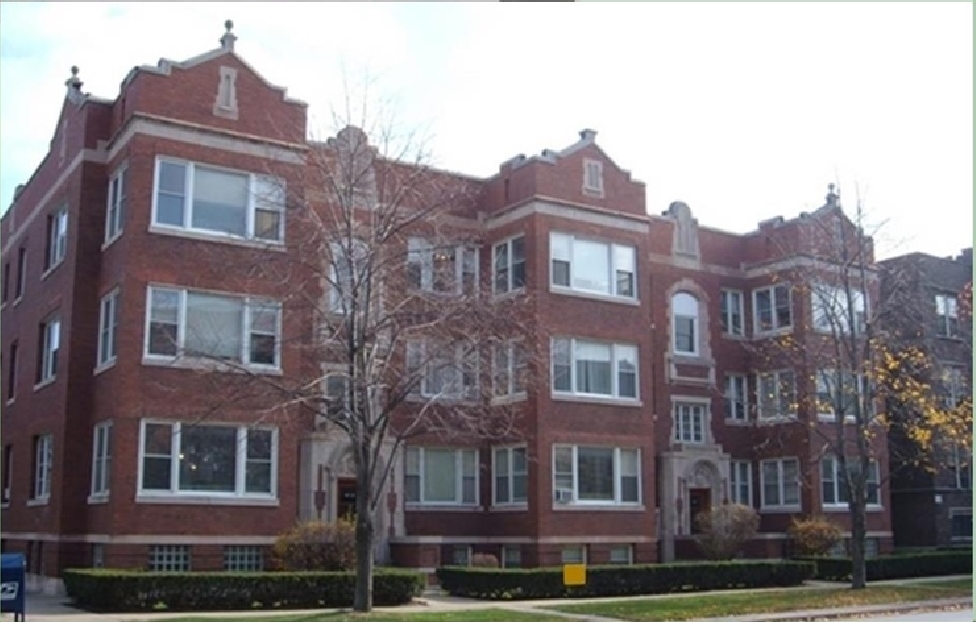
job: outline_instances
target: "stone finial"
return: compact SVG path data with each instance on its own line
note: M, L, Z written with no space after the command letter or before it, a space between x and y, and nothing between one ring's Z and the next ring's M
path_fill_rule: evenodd
M229 19L224 22L225 32L219 40L222 49L229 51L234 51L234 44L237 40L237 36L233 34L232 30L234 25L232 20Z
M84 97L81 90L83 83L78 76L79 70L78 66L71 66L71 77L64 82L67 89L66 97L73 102L80 102Z
M836 185L833 183L828 183L828 193L826 197L826 205L830 207L834 207L838 205L839 197L839 192L836 191Z

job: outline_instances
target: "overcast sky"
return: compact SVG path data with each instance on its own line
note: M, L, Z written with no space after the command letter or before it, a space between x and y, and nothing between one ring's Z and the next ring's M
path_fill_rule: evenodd
M551 4L479 3L53 3L3 2L0 11L0 204L6 210L15 186L26 181L50 145L71 65L80 65L85 92L114 99L124 76L134 65L153 64L161 57L180 61L216 47L226 18L234 19L238 52L268 79L310 104L311 128L317 138L331 132L330 108L342 99L341 67L358 76L367 68L384 96L396 99L402 124L427 128L438 166L484 177L496 172L501 162L517 154L566 147L584 127L598 130L597 142L621 166L646 183L648 211L659 214L674 200L687 201L701 224L741 232L753 229L759 220L781 215L789 217L822 205L828 181L839 181L844 206L853 207L858 185L871 229L884 223L876 238L882 256L917 250L947 256L973 244L973 19L971 3L637 3Z

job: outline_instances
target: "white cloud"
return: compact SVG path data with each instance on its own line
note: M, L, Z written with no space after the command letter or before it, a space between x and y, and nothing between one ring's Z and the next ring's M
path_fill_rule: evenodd
M266 77L310 104L313 128L329 131L329 106L342 100L341 60L355 77L368 66L385 94L395 94L406 123L430 123L440 166L486 176L513 154L566 146L584 126L600 130L598 141L619 164L647 183L649 212L661 212L673 199L688 201L701 223L737 231L749 230L761 219L814 208L822 202L827 182L839 179L846 204L853 205L855 182L861 185L873 220L888 220L881 239L905 242L895 251L920 250L946 255L972 243L972 5L968 3L698 4L534 4L234 3L2 3L0 25L0 206L7 207L14 186L26 180L45 152L61 103L69 66L79 64L86 91L112 97L129 68L165 57L180 60L216 46L224 18L234 18L239 52Z

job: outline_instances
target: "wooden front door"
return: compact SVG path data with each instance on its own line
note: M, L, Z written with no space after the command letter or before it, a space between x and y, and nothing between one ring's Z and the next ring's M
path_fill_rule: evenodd
M690 512L689 517L691 521L691 534L696 534L701 533L697 519L700 513L710 511L711 507L711 490L706 488L695 488L689 490L689 508Z
M353 519L356 515L357 497L357 481L353 478L341 478L337 480L337 518Z

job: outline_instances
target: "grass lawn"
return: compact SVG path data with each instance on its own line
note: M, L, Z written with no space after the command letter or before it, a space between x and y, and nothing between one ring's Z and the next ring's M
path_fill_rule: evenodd
M274 616L241 618L237 617L192 617L169 619L165 622L225 622L241 620L248 622L567 622L566 618L547 614L541 610L539 614L497 609L483 609L479 610L434 613L430 612L402 613L379 613L367 614L333 613L289 615L285 614Z
M637 622L658 622L811 609L836 608L929 600L972 595L972 580L967 579L908 585L892 585L869 587L864 590L826 588L822 589L796 588L758 595L754 593L708 594L684 597L593 603L550 608L558 611L601 615Z

